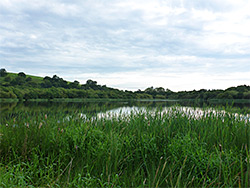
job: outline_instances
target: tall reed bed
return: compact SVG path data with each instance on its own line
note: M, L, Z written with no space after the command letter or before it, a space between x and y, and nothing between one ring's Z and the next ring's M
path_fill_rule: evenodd
M0 136L0 187L28 186L41 187L150 187L232 187L236 186L245 187L250 187L250 121L230 113L212 111L195 116L192 112L184 111L178 107L173 107L167 111L157 110L153 112L149 110L128 114L119 114L115 116L82 116L81 110L68 114L52 111L21 112L1 117Z

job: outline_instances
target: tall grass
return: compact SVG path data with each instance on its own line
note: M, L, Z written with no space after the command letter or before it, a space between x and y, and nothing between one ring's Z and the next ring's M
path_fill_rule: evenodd
M183 111L176 106L165 112L158 110L153 112L148 110L129 114L120 114L116 116L99 116L95 118L91 116L81 116L81 111L72 112L68 114L52 111L44 111L12 113L1 117L0 134L0 187L7 187L15 186L44 187L139 187L232 187L236 186L245 187L250 187L250 120L244 120L230 113L218 112L203 113L197 119L192 114Z

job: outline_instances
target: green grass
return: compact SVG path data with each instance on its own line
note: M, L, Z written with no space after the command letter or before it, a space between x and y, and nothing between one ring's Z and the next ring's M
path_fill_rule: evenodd
M191 118L192 114L186 114L178 107L172 107L168 113L159 111L153 112L149 110L127 115L122 114L111 117L94 118L93 116L81 117L79 111L66 113L51 111L27 111L10 113L1 118L0 133L0 187L110 187L250 187L250 165L250 122L241 120L230 113L224 114L220 112L204 115L199 118Z
M10 77L12 80L16 78L17 76L18 78L18 73L11 73L7 72L9 73L4 77L0 77L0 81L1 83L6 82L3 80L7 77ZM36 76L30 75L26 75L26 78L30 78L28 77L32 78L32 82L33 81L40 84L43 80L43 77Z

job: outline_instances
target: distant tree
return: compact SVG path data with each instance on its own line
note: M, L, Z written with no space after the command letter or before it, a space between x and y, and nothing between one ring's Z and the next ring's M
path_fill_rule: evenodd
M46 76L42 79L45 80L49 80L50 82L51 78L48 76Z
M39 84L37 82L30 80L32 81L28 81L26 84L26 86L36 88L40 87L39 86Z
M243 98L246 99L250 99L250 91L246 92L243 93Z
M56 75L55 75L51 78L54 80L59 80L61 78L59 77Z
M44 88L48 88L52 87L52 84L50 80L48 79L44 79L42 83L41 82L41 87Z
M18 75L20 77L26 78L26 74L23 72L19 72Z
M4 81L9 82L11 81L11 77L9 76L8 76L4 78Z
M79 81L75 80L73 83L77 85L79 85Z
M172 91L171 90L167 88L165 91L169 93L170 93L174 92Z
M229 94L231 93L226 92L222 92L223 93L219 93L217 96L218 99L233 99L233 97Z
M141 99L152 99L153 98L152 95L144 93L137 93L136 96L136 98Z
M165 89L163 87L157 87L157 88L155 88L155 90L157 94L156 95L164 95L165 94ZM162 97L156 96L156 98L164 98L161 96ZM164 97L165 98L165 97Z
M242 99L243 97L243 92L238 92L237 96L235 97L238 99Z
M33 80L31 79L33 78L29 77L27 79L26 77L26 82L29 82Z
M86 81L86 84L89 85L97 85L97 82L90 79Z
M8 74L7 73L6 69L2 68L1 70L0 68L0 77L4 77Z
M165 92L165 89L162 87L157 87L159 88L155 88L156 92L161 93Z
M149 87L144 90L144 92L148 93L152 93L154 90L153 86L151 87Z
M67 81L64 80L56 75L54 75L51 80L50 80L53 86L56 87L68 88L68 84ZM48 79L47 77L46 81ZM45 82L45 77L44 80Z
M23 85L25 82L25 78L23 77L17 76L19 77L15 77L15 79L11 80L10 84L13 86L18 85Z
M79 82L75 80L75 81L70 83L69 86L69 88L80 88Z
M106 91L110 89L105 85L102 85L100 88L100 90L106 90Z
M242 86L237 86L236 89L238 92L245 92L249 91L249 89L250 87L245 85L240 85Z
M140 90L142 89L138 89L135 93L142 93L144 92Z
M155 98L158 99L165 99L166 97L162 95L156 95Z

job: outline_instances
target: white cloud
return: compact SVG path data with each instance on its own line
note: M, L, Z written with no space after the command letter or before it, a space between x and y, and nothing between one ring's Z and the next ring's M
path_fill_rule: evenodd
M235 1L231 0L192 1L182 0L172 0L168 1L158 0L154 1L144 0L135 0L120 1L116 0L106 1L93 0L77 1L56 0L52 1L38 0L31 1L27 0L1 0L0 5L0 55L2 60L1 64L9 71L23 70L35 75L39 69L46 73L57 74L70 80L77 78L81 81L92 75L104 84L122 88L140 88L152 86L163 86L175 90L193 89L219 87L236 83L230 79L233 74L236 78L238 84L249 84L249 79L243 76L250 68L250 29L249 25L250 17L250 2L246 0ZM230 81L217 81L224 77Z
M25 14L23 13L30 14L26 12L29 11L51 12L57 14L61 16L70 16L78 14L79 13L78 9L79 10L77 5L69 3L65 3L61 1L57 0L50 1L42 0L31 0L33 1L25 0L2 0L0 3L0 4L2 7L4 9L14 14Z

